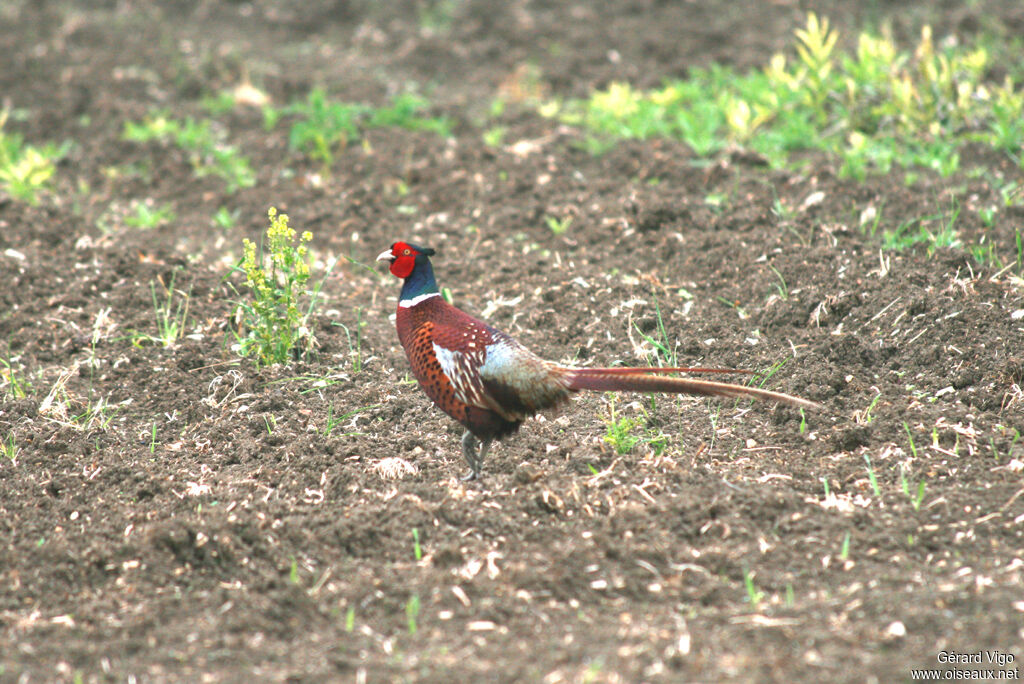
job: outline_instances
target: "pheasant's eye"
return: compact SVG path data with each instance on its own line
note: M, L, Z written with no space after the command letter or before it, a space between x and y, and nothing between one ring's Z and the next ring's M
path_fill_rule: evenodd
M411 250L407 248L403 250L402 254L406 256L410 255L411 254Z

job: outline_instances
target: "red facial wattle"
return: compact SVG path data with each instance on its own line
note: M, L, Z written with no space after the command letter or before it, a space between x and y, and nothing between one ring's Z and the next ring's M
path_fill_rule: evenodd
M390 272L397 277L403 279L408 277L413 271L415 264L415 254L411 253L400 253L391 264L389 268Z
M390 252L391 262L389 269L392 274L399 278L404 279L408 277L414 269L417 251L407 244L400 241L393 244ZM386 253L380 256L385 258Z

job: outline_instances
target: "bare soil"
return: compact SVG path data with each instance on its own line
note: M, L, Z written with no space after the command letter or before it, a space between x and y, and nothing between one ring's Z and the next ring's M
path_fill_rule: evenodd
M937 667L940 651L1009 653L1021 661L1024 492L1024 285L1013 273L984 267L962 250L885 253L860 224L873 210L883 229L921 218L936 229L953 214L965 245L987 240L1008 256L1024 212L1004 205L990 178L1024 183L1016 162L983 150L965 150L961 172L946 180L924 171L909 185L900 171L862 183L837 178L835 161L811 156L803 173L773 171L739 151L709 161L670 141L627 142L596 158L581 149L581 134L514 105L492 122L489 104L498 93L579 96L619 78L645 87L714 61L752 68L788 46L808 7L830 17L848 42L861 27L886 23L909 44L929 22L938 35L968 40L984 31L1022 32L1020 2L804 3L272 2L8 2L0 10L0 94L16 115L6 125L33 142L72 140L51 192L35 207L0 195L0 353L27 394L19 399L5 367L0 434L20 451L0 464L0 681L909 681L911 668ZM828 411L804 417L787 407L664 397L584 395L559 414L535 420L490 453L483 482L463 484L458 427L432 406L411 379L391 321L399 283L344 259L323 284L326 303L313 319L320 350L315 360L259 369L230 350L242 238L259 239L272 204L313 235L318 259L347 255L363 265L398 238L434 246L437 276L461 308L485 317L546 357L586 364L644 364L660 317L682 363L766 370L783 361L766 386L821 401ZM416 87L455 125L452 138L394 129L372 131L342 151L328 174L288 146L286 125L267 131L258 109L242 107L217 119L257 172L256 186L231 193L217 177L198 177L187 154L168 145L124 142L123 125L161 107L175 117L207 117L201 100L248 79L282 105L322 85L336 98L385 105L393 93ZM188 336L169 346L133 342L133 331L156 332L152 294L173 280L176 291L189 294ZM604 438L611 411L638 421L637 436L665 436L619 455ZM126 206L145 198L174 207L175 219L148 231L123 225ZM239 214L234 228L214 228L210 217L222 206ZM497 123L507 128L502 147L485 146L481 132ZM547 228L548 216L573 221L561 236ZM991 228L978 213L1001 207Z

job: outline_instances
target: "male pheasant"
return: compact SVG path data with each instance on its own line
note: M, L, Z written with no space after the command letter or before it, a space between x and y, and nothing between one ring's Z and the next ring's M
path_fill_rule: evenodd
M390 273L404 280L397 311L396 328L413 373L424 391L439 408L467 428L462 439L463 454L472 471L463 479L470 480L480 477L482 463L492 442L515 432L526 418L565 401L578 390L660 392L696 395L765 399L807 408L819 408L818 404L795 396L740 385L678 377L663 377L664 373L695 371L723 372L719 369L681 368L567 368L538 357L508 335L448 304L439 293L429 258L435 250L398 241L376 258L390 262Z

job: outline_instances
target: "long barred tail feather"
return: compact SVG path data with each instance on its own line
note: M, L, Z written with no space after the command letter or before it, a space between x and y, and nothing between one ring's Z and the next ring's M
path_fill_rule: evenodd
M604 375L667 374L674 373L702 373L733 374L753 374L754 371L729 368L709 367L602 367L600 368L566 368L567 371L584 371L591 376Z
M666 369L631 368L563 368L567 389L574 390L655 392L695 395L759 399L778 402L809 409L823 409L820 404L791 395L753 387L691 378L665 377L655 374Z

